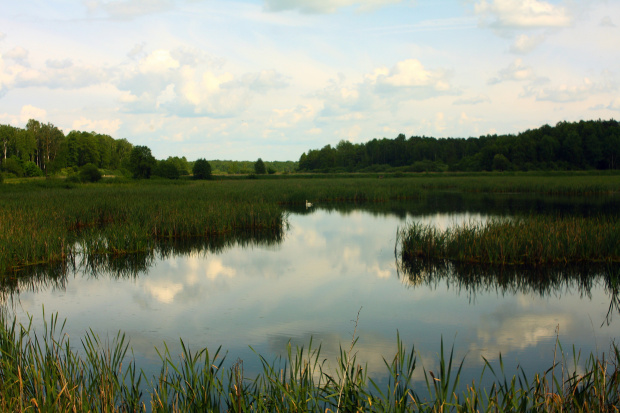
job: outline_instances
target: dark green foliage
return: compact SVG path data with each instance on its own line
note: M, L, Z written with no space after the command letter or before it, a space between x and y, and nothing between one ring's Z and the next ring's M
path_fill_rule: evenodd
M30 177L44 176L43 175L43 171L33 162L29 161L24 163L24 172L25 176Z
M205 159L201 158L194 162L193 171L193 179L199 179L203 180L207 179L211 179L211 165Z
M157 161L157 165L153 173L153 175L168 179L179 179L180 174L178 169L176 165L173 161L167 160Z
M89 162L80 169L79 176L82 182L96 182L102 179L102 175L97 166Z
M341 140L335 148L330 145L303 153L299 160L299 170L316 172L393 171L403 170L416 172L449 170L470 172L500 170L553 170L620 169L620 124L615 120L599 121L581 121L576 123L560 122L554 127L544 125L537 129L524 131L516 135L489 135L466 139L456 138L439 139L422 136L413 136L407 139L402 133L394 139L374 139L368 142L357 144ZM436 164L436 168L430 170L431 163Z
M139 179L149 179L156 164L156 159L152 156L150 148L143 146L135 146L130 153L129 162L129 168L132 173L134 178Z
M2 165L2 169L6 172L14 175L17 177L21 177L25 175L25 172L20 159L14 156L3 160Z
M259 175L262 174L266 174L266 168L264 163L261 158L258 158L254 165L254 169L255 173Z
M511 165L510 166L510 161L502 154L496 154L493 159L493 170L501 171L505 171L510 169Z

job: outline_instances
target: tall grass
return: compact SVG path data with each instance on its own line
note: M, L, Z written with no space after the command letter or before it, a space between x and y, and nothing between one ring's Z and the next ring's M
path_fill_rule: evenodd
M113 340L101 341L91 330L82 341L82 357L71 344L56 314L45 325L43 335L39 337L30 325L21 325L2 316L0 331L0 410L21 412L34 411L75 412L80 411L123 412L153 411L158 412L224 412L338 412L367 411L371 412L520 411L585 411L612 412L620 409L620 349L613 343L608 354L582 356L577 349L565 353L558 341L552 364L547 369L528 375L523 369L506 373L501 355L498 364L485 360L479 382L488 374L493 376L492 384L486 387L474 381L463 388L460 381L463 362L454 359L454 346L448 354L441 342L436 373L423 368L425 382L414 382L413 375L419 367L414 347L407 349L398 336L395 355L384 360L388 382L382 386L367 375L365 367L357 362L353 346L342 351L335 369L325 368L320 346L294 349L289 345L286 357L270 362L257 354L264 368L255 378L245 376L242 359L225 368L226 355L219 347L214 353L205 348L193 352L181 340L182 354L178 359L172 357L166 345L160 354L161 372L151 377L138 370L124 334L119 333Z
M620 220L615 217L567 217L532 216L510 219L496 219L484 223L470 222L450 227L443 231L433 226L417 223L411 223L400 232L402 261L412 261L418 258L447 259L453 262L472 263L481 263L493 265L523 265L536 266L556 264L575 264L587 262L620 262Z
M58 179L40 180L17 184L3 184L0 189L0 275L18 271L28 266L71 260L76 253L124 255L153 249L156 242L163 239L210 238L237 232L281 231L286 225L285 205L304 205L307 199L318 205L335 202L384 202L392 200L423 199L432 191L443 190L477 193L598 194L618 193L620 189L620 175L581 175L555 176L515 175L423 175L399 176L379 175L371 177L326 178L318 175L312 178L260 179L168 182L164 181L140 182L110 180L102 183L74 185Z

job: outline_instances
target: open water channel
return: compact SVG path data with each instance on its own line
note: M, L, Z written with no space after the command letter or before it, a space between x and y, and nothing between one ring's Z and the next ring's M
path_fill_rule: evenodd
M415 220L444 228L457 223L527 213L609 214L620 210L620 200L607 198L585 199L549 199L520 196L468 196L452 193L437 193L417 202L361 205L323 205L289 211L289 226L282 236L229 240L216 245L187 245L121 261L106 261L105 265L77 265L76 270L50 280L39 276L3 290L2 303L25 324L30 316L36 330L41 329L44 307L46 317L57 312L75 349L81 348L80 340L90 328L101 337L114 338L119 330L127 334L139 367L155 375L162 365L156 350L166 342L173 355L180 353L180 338L193 349L208 347L212 353L221 345L230 363L243 359L246 376L253 377L261 370L257 353L270 360L286 353L287 344L308 346L312 337L314 347L321 343L323 357L335 364L340 345L348 350L354 333L359 339L355 346L358 362L367 363L368 374L380 382L387 373L383 360L395 356L397 331L407 347L415 346L419 365L415 377L423 381L422 365L428 370L437 370L441 339L449 350L454 343L456 359L465 359L462 383L478 380L485 360L496 361L501 352L507 374L514 374L518 365L528 373L541 372L552 364L557 338L570 354L573 346L587 354L609 352L611 342L620 337L619 294L607 285L604 269L591 267L557 269L544 274L521 270L473 269L423 265L412 273L402 273L395 252L397 229Z

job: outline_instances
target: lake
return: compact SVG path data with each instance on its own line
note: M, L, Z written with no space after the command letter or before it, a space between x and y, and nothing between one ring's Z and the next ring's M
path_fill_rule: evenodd
M448 350L454 345L456 360L465 359L462 383L478 380L485 358L496 363L501 352L507 374L514 374L518 365L528 373L541 372L552 365L558 339L566 353L572 353L572 346L586 354L609 352L610 343L620 335L618 296L605 282L605 268L590 267L550 269L544 272L521 269L494 269L425 264L409 273L400 268L397 251L397 230L409 222L424 222L444 228L457 223L532 213L613 214L620 210L618 198L548 198L512 195L464 195L450 192L430 194L421 201L363 205L331 204L289 210L288 227L281 237L252 236L239 240L200 241L172 244L155 253L119 259L102 259L101 263L79 263L66 274L49 279L39 276L22 280L18 286L4 287L3 305L24 324L30 316L35 329L42 329L43 307L46 317L57 312L66 322L65 330L76 350L88 329L111 340L119 330L127 334L139 367L149 374L158 374L161 363L156 348L163 349L164 341L174 355L180 352L180 338L193 349L208 347L212 352L221 345L230 364L241 358L247 376L254 376L261 371L258 353L269 360L286 354L287 344L322 346L321 355L333 366L341 348L349 349L354 335L359 338L354 348L359 362L366 363L368 374L380 383L387 373L382 357L391 360L396 350L397 333L408 348L414 345L418 358L417 380L423 380L423 369L436 371L441 339Z

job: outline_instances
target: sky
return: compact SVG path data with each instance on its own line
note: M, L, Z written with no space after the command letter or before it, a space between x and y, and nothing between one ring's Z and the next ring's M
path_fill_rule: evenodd
M157 159L183 155L188 159L297 161L302 153L344 140L356 143L399 136L474 137L489 134L514 134L546 124L620 117L620 0L19 0L0 0L0 123L24 128L29 118L56 125L64 131L93 131L149 147Z

